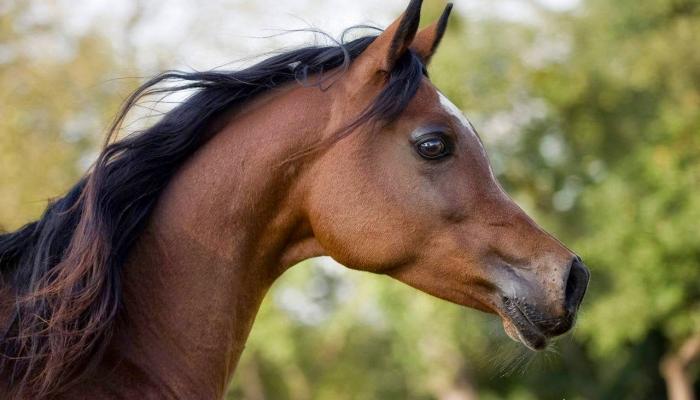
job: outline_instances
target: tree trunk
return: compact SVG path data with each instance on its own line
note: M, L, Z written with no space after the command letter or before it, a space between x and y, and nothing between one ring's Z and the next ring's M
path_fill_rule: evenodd
M670 352L661 360L660 371L666 382L668 398L670 400L696 400L693 390L693 383L687 371L689 366L700 357L700 333L686 340L676 352Z

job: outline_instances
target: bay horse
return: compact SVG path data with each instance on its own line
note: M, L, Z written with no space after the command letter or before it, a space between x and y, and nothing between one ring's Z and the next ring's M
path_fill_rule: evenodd
M262 298L281 273L303 260L325 254L351 268L386 275L445 300L499 315L509 336L534 350L544 349L550 339L571 329L590 275L578 256L535 224L506 194L495 178L476 130L456 107L430 83L426 69L446 29L451 4L436 23L418 31L421 0L412 0L403 14L383 32L334 45L307 47L278 54L242 71L166 72L145 83L127 100L95 164L66 195L50 203L42 218L0 238L0 354L0 397L15 399L219 399L225 394ZM195 92L151 127L119 139L113 138L128 110L144 96L184 90Z

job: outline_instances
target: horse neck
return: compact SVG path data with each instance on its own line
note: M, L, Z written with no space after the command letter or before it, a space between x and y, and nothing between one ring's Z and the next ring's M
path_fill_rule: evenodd
M309 110L322 110L328 106L321 91L297 87L255 100L231 117L230 122L184 165L164 191L147 227L135 247L125 268L123 278L125 314L113 347L115 356L129 371L130 379L139 371L141 384L181 398L218 398L223 394L237 362L262 299L273 281L288 267L304 259L322 254L303 215L304 163L298 162L282 166L284 160L317 140L323 125L317 112L310 116Z

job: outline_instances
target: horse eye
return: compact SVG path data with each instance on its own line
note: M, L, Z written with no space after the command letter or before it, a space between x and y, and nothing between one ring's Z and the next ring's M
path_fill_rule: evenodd
M433 160L436 159L441 158L449 154L449 150L448 146L446 142L443 138L434 137L430 137L420 141L416 143L416 149L420 156L424 158Z

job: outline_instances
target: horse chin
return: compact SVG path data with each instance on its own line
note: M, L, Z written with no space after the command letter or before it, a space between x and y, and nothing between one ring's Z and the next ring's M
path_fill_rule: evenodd
M503 326L506 333L511 339L522 344L532 351L540 351L546 348L548 343L548 338L537 328L528 322L524 321L522 323L516 324L514 319L504 316L502 319Z

